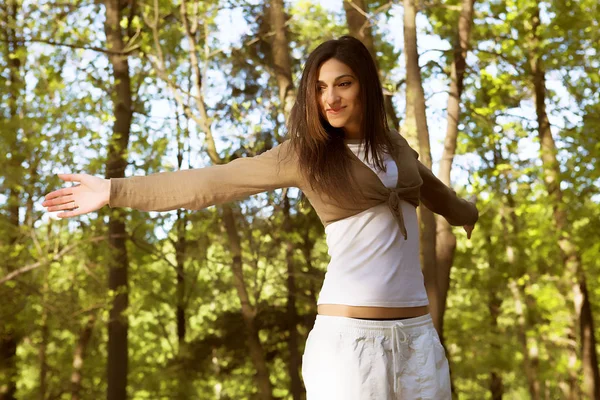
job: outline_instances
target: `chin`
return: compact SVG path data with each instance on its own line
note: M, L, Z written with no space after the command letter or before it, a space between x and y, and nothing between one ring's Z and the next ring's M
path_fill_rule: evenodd
M337 128L343 128L346 124L347 121L345 120L337 120L333 119L335 120L328 120L329 123L332 127Z

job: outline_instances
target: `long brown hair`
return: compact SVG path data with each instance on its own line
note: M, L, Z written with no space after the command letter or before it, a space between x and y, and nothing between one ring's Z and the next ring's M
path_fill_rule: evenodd
M385 112L382 89L375 63L366 47L357 39L350 36L342 36L341 38L327 41L319 45L308 57L302 75L296 100L291 111L288 123L288 130L292 147L298 155L300 170L310 184L312 189L341 200L345 196L355 200L356 192L350 170L351 156L344 142L344 129L331 126L321 114L317 100L317 86L319 69L325 61L334 58L347 65L357 77L360 87L359 97L362 110L361 130L364 134L363 143L367 160L372 159L377 168L385 170L382 153L392 154L393 148Z

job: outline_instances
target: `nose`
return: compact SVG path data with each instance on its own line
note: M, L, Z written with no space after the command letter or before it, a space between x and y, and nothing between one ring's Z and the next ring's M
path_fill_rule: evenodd
M325 95L325 100L328 105L333 107L337 105L338 102L339 104L340 98L340 97L334 87L330 88L328 88Z

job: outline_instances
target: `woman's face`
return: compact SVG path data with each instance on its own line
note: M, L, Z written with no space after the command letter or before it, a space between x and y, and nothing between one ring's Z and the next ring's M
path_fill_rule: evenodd
M321 66L318 73L317 93L317 97L322 115L333 127L339 128L343 128L349 136L357 136L360 132L362 110L359 97L360 93L360 88L358 80L352 70L347 65L336 59L332 58L324 62Z

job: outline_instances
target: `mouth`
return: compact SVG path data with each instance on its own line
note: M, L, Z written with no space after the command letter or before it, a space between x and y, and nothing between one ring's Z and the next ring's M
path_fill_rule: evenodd
M342 107L336 108L332 108L326 109L327 114L334 115L338 115L342 110L346 108L346 106Z

